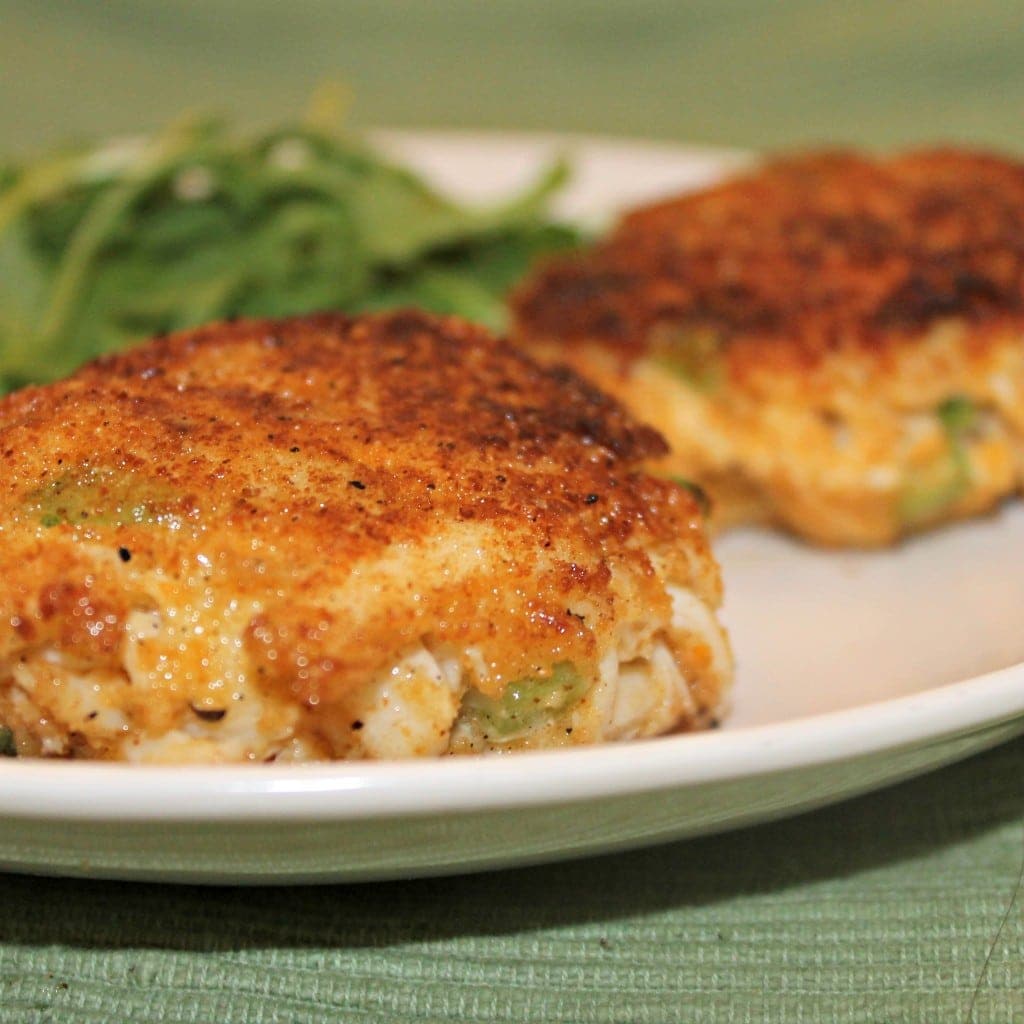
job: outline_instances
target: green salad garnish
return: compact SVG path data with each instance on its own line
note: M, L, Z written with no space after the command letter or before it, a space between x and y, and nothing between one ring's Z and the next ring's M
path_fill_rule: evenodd
M553 165L524 193L493 209L474 209L444 197L411 172L384 159L365 144L318 121L255 134L240 133L218 120L186 118L149 137L65 150L20 163L0 164L0 390L55 379L91 357L156 334L234 315L283 316L332 308L352 312L409 305L466 316L498 329L504 325L503 295L540 253L571 247L580 240L574 229L551 222L544 210L568 174L563 162Z

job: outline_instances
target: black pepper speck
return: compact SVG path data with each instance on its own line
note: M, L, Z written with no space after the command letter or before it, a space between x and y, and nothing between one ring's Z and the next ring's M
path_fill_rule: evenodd
M190 705L191 710L201 719L208 722L220 722L227 714L227 709L210 709L197 707L193 704Z

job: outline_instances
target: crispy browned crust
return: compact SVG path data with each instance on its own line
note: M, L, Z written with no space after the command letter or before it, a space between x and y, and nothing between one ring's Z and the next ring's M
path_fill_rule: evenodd
M598 602L609 593L610 565L622 558L651 578L651 600L665 601L662 582L656 585L644 550L661 551L671 570L685 580L687 557L708 559L698 508L685 490L641 474L638 462L666 451L662 437L569 370L545 370L480 328L408 312L355 319L333 316L217 325L159 340L91 364L63 383L18 392L0 402L0 529L0 663L53 644L90 666L113 663L126 614L157 599L131 592L131 581L158 569L190 603L208 593L212 615L224 602L257 597L263 610L251 621L246 640L259 672L309 703L339 698L424 633L457 644L479 643L510 680L546 655L549 664L589 649L597 623L582 625L571 604L582 594ZM455 524L478 524L499 532L501 552L485 552L483 576L429 578L430 542ZM418 578L384 572L379 563L410 551L428 552L412 563ZM59 510L58 525L46 524L65 489L82 485L89 498ZM337 593L365 573L365 595L340 612ZM121 556L98 562L95 545ZM713 570L701 587L718 586Z
M984 345L997 328L1024 326L1024 164L995 155L940 148L877 160L847 152L821 152L775 160L753 172L710 189L639 209L626 216L607 240L582 257L556 260L540 270L513 298L518 333L525 338L604 344L628 360L645 351L656 325L667 324L713 332L735 381L753 368L791 372L817 364L827 354L841 352L879 354L914 341L938 321L956 317L970 326L975 345Z

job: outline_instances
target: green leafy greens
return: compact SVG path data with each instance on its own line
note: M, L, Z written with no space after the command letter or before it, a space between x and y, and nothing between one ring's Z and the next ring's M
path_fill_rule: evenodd
M353 312L413 305L444 313L457 313L499 329L504 325L504 294L538 255L578 244L576 231L546 218L547 202L566 180L567 166L555 163L527 192L494 209L471 209L445 198L412 173L385 160L364 145L335 130L311 124L246 136L230 130L222 121L184 118L151 137L60 152L25 163L0 165L0 391L64 375L89 358L148 336L234 315L283 316L333 308Z

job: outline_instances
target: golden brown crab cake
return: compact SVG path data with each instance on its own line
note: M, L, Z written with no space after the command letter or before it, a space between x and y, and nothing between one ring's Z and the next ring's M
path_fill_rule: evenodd
M517 340L543 359L564 360L622 399L665 434L673 451L660 468L702 482L714 500L717 525L761 519L776 522L816 542L880 546L905 534L985 511L1020 487L1024 460L1024 165L1006 158L949 149L876 160L848 153L815 153L776 161L710 189L634 211L591 253L543 266L513 297Z
M661 437L569 370L546 370L478 327L412 312L352 319L336 316L219 325L159 340L91 364L63 383L21 391L0 402L0 533L0 723L18 753L145 761L246 761L397 757L594 743L706 726L718 710L731 670L728 645L715 616L721 589L697 504L686 490L643 473L641 462L666 451Z

